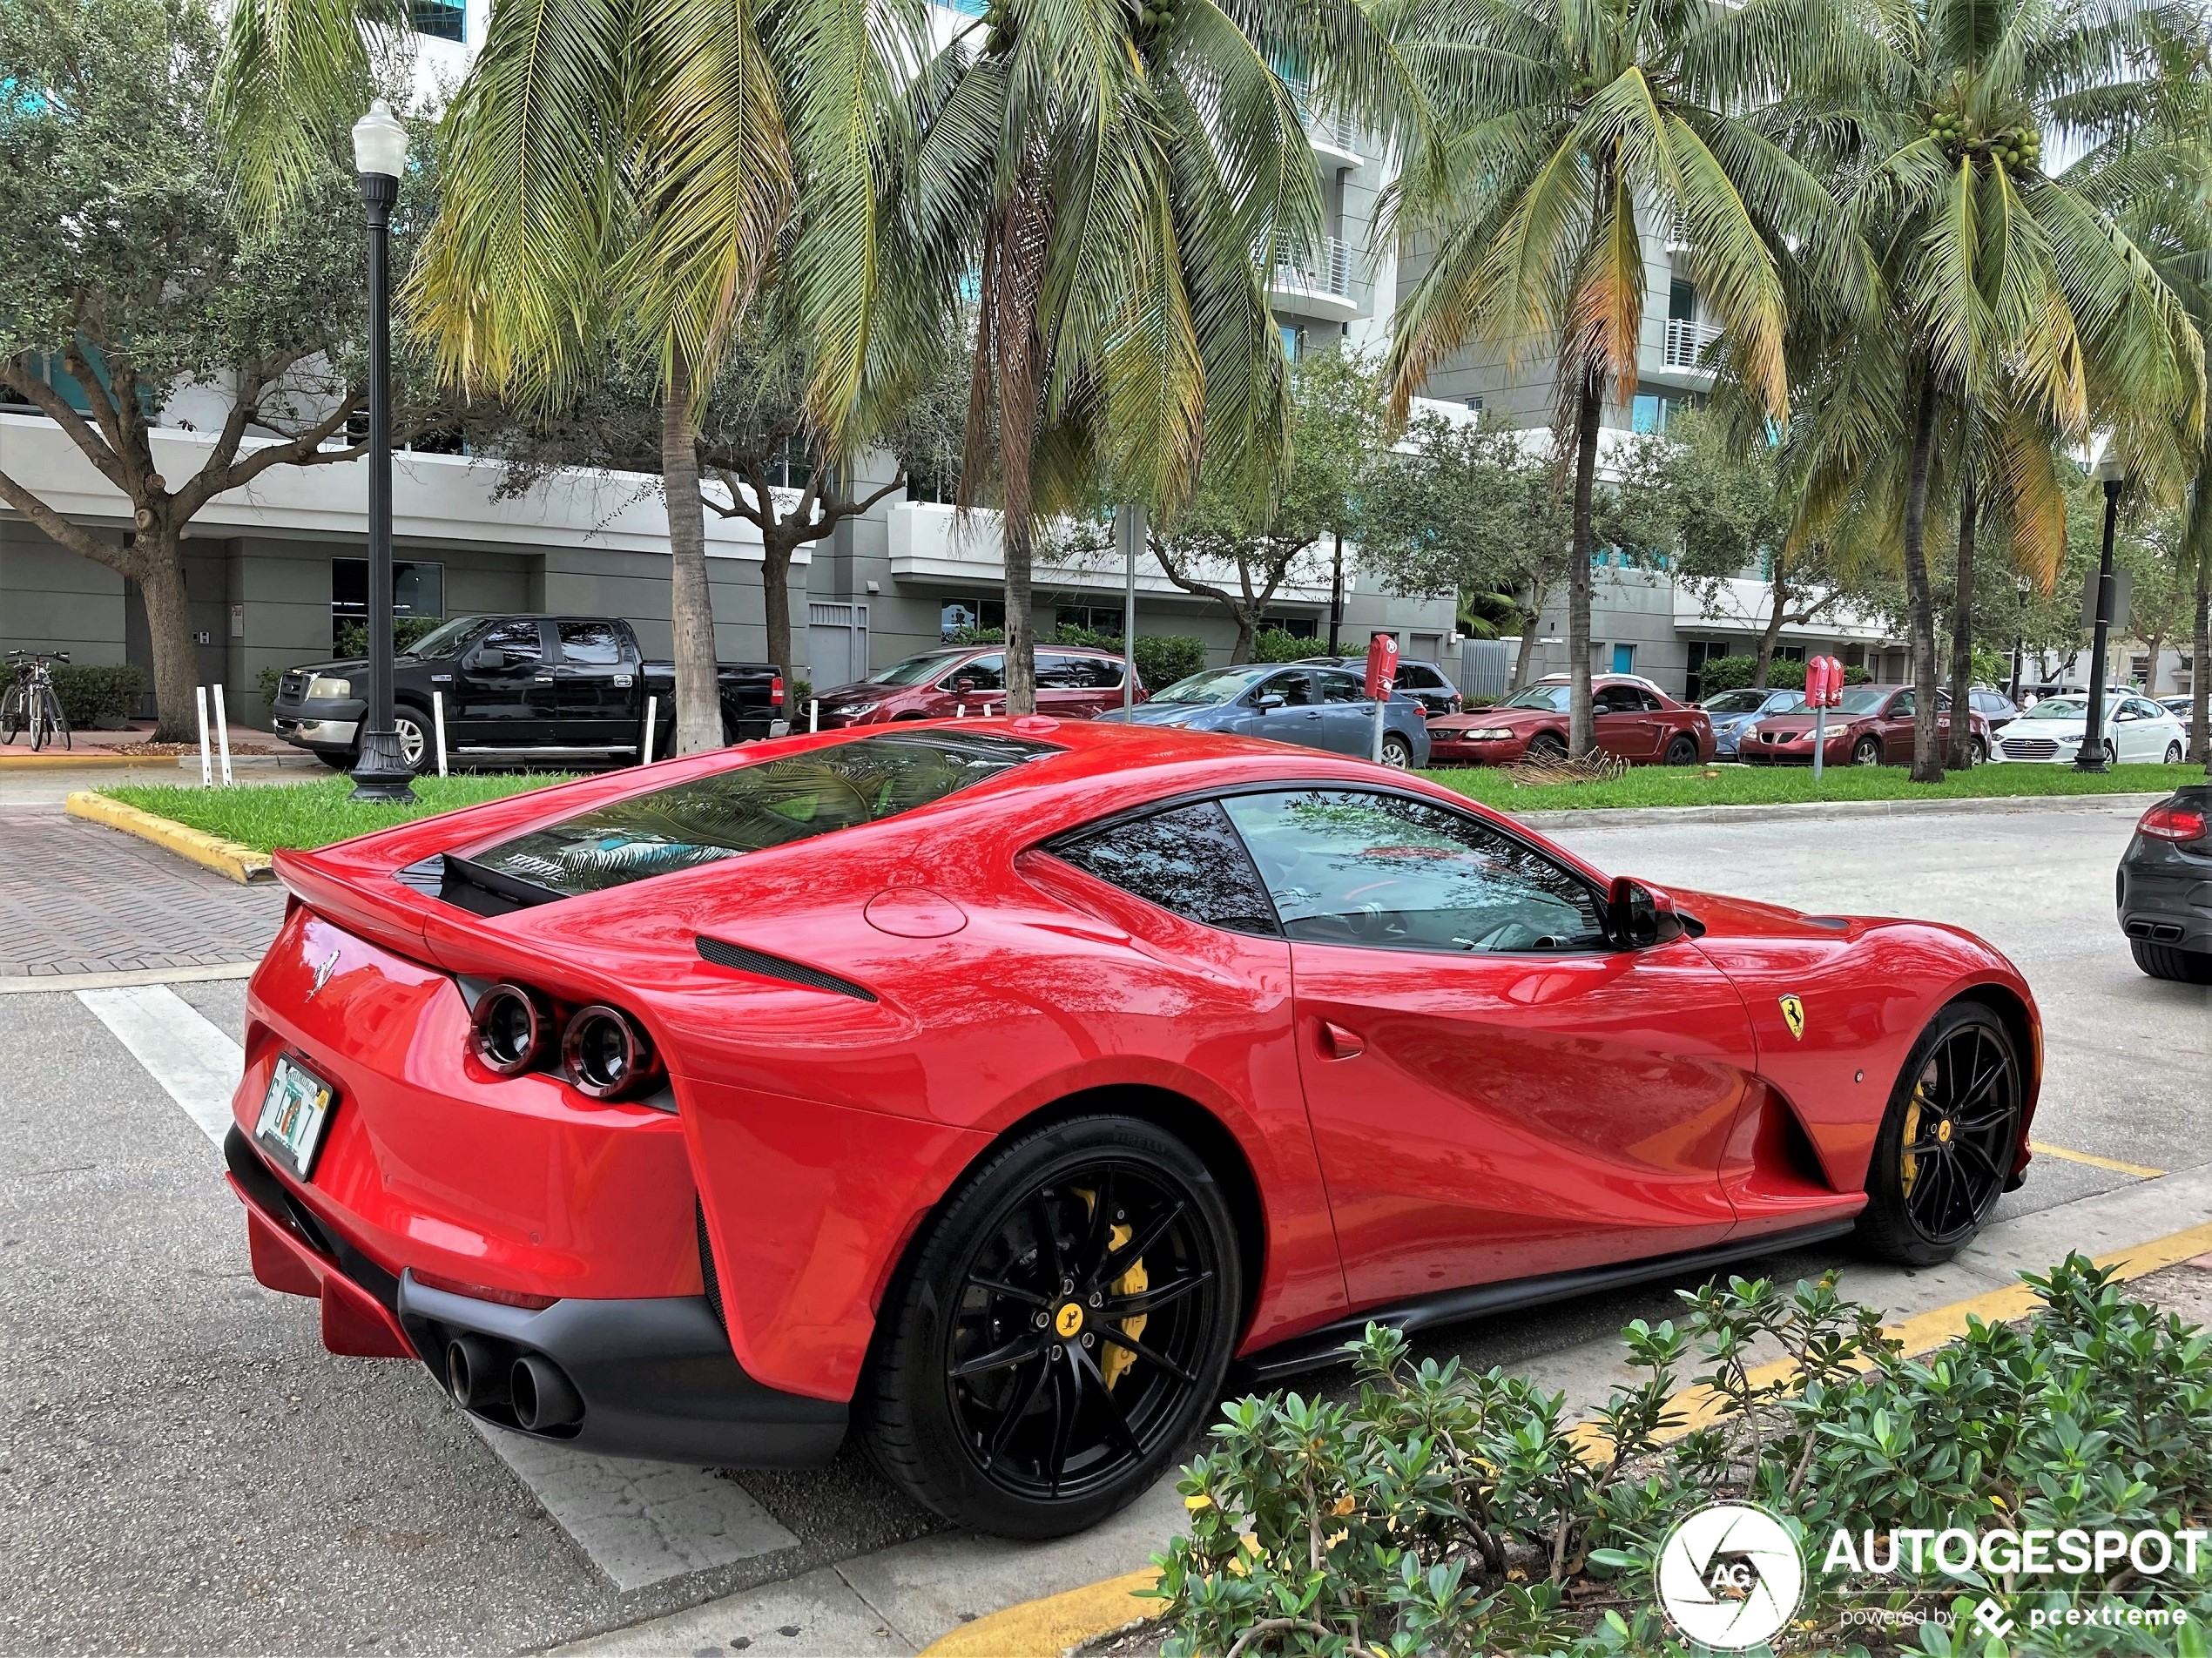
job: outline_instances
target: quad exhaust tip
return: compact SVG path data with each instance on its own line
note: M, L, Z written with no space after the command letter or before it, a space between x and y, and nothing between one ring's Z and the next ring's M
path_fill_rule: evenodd
M487 1340L474 1335L463 1335L449 1342L445 1351L446 1380L454 1399L466 1409L479 1412L505 1405L509 1402L509 1365Z
M584 1407L573 1385L556 1365L537 1354L526 1354L514 1360L507 1379L509 1400L517 1424L526 1431L535 1432L555 1432L581 1423Z

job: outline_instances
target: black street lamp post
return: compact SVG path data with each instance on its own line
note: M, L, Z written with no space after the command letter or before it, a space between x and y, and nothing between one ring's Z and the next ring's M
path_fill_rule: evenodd
M2101 560L2096 590L2090 680L2085 730L2074 766L2077 772L2101 773L2108 771L2103 720L2108 637L2115 600L2114 547L2118 502L2126 479L2122 464L2108 445L2095 473L2103 488L2105 504Z
M2017 707L2021 693L2025 642L2025 613L2030 590L2029 580L2024 576L2017 579L2018 619L2015 647L2013 658L2009 698Z
M354 800L412 802L412 770L395 727L393 690L393 549L390 412L388 224L406 161L408 134L385 102L379 98L351 131L367 226L369 298L368 431L368 632L369 691L353 777Z

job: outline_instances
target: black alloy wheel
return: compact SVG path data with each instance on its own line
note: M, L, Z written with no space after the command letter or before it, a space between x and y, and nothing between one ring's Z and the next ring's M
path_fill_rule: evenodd
M1853 765L1869 766L1879 765L1882 759L1880 738L1870 735L1858 739L1851 750L1851 757Z
M1949 1259L1980 1230L2006 1188L2018 1150L2025 1090L2021 1067L2012 1036L1994 1014L1978 1003L1953 1003L1930 1022L1899 1077L1877 1139L1868 1183L1870 1201L1860 1218L1860 1236L1877 1253L1922 1266Z
M1566 740L1554 732L1547 731L1539 732L1531 738L1527 746L1527 752L1529 757L1549 760L1565 760L1568 751Z
M1041 1130L1003 1148L951 1202L922 1242L900 1301L887 1304L873 1358L867 1432L878 1464L923 1503L954 1521L1009 1535L1055 1535L1084 1528L1126 1504L1162 1473L1217 1399L1242 1306L1235 1234L1224 1197L1202 1160L1163 1129L1136 1119L1089 1116Z
M1677 734L1669 743L1665 753L1664 765L1670 766L1687 766L1697 764L1699 758L1699 745L1695 738L1686 734Z

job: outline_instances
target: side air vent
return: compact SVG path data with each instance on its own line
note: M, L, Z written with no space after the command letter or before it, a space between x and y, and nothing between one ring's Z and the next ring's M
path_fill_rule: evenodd
M702 934L695 940L698 955L708 962L765 977L777 979L819 990L873 1002L879 1000L873 992L857 983L800 963Z

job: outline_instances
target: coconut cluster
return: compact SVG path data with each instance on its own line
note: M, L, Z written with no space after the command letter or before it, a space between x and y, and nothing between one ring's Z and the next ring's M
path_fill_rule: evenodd
M1135 0L1137 17L1137 33L1142 37L1149 37L1164 33L1171 27L1175 17L1175 0Z
M1955 151L1978 149L1987 154L1993 161L2008 169L2032 168L2040 163L2041 143L2040 133L2032 126L2021 125L1980 133L1962 116L1952 111L1939 111L1929 117L1928 136L1938 143Z

